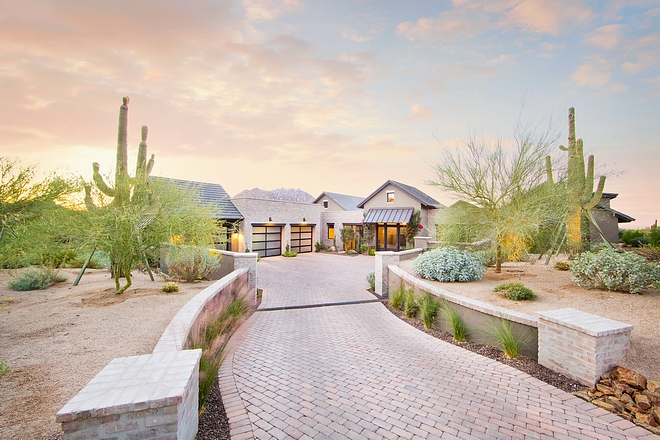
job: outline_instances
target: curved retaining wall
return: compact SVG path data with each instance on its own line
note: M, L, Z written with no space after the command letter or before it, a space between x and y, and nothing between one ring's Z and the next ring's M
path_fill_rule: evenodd
M234 271L200 292L187 303L171 321L151 354L114 359L56 414L56 421L62 424L63 440L112 438L118 440L156 438L160 440L194 440L198 427L198 395L199 365L201 350L183 350L189 334L200 314L213 300L229 290L248 284L252 277L249 269L244 267ZM256 253L254 260L256 270Z

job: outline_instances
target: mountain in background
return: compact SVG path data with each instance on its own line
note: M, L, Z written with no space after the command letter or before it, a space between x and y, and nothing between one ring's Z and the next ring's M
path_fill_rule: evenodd
M253 198L271 200L285 201L292 202L311 203L316 199L312 195L300 189L286 188L280 188L272 190L264 190L257 188L242 191L234 196L236 198Z

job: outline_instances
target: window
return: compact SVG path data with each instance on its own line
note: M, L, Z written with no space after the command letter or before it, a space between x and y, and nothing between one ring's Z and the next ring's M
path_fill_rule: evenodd
M394 195L395 191L387 191L386 196L387 194L387 203L394 203Z
M335 238L334 223L329 223L327 224L328 228L328 239L333 239Z
M326 210L328 207L328 200L323 200L323 206Z

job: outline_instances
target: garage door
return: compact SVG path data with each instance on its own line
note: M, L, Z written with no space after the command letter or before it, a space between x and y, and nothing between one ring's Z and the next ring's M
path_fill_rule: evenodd
M260 257L265 257L281 255L281 240L282 226L252 226L252 251L257 252Z
M291 226L291 250L295 252L300 253L312 252L313 244L313 226Z

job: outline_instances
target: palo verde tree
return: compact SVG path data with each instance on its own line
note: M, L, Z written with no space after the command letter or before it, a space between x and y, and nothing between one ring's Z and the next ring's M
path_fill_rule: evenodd
M569 130L568 141L568 148L562 145L558 148L568 153L568 165L566 185L566 189L569 211L566 220L566 232L569 251L580 252L583 246L583 235L582 221L585 216L597 227L597 225L590 212L600 201L602 196L606 177L600 176L597 188L594 192L594 156L590 154L585 175L585 166L583 144L583 139L576 139L575 124L575 110L571 106L568 113ZM549 184L554 183L550 156L546 158L547 179Z
M110 256L112 264L111 268L117 294L123 293L132 283L130 272L138 261L145 261L145 253L149 250L157 250L173 236L183 237L192 244L205 245L211 243L216 226L208 209L201 205L197 196L192 191L177 186L166 179L150 179L149 175L154 165L154 155L147 163L147 126L142 126L135 178L128 174L127 158L128 100L125 96L119 114L116 172L113 186L105 182L99 171L99 163L93 163L93 176L95 190L89 185L85 187L86 195L85 200L88 210L88 227L90 231L90 248L103 250ZM119 280L124 275L127 283L122 287ZM99 202L99 207L94 201L95 197Z
M527 128L517 128L514 147L508 148L499 140L492 146L485 140L472 137L459 149L443 149L440 161L435 164L436 177L430 183L464 201L447 210L447 215L440 222L440 240L455 242L457 237L469 237L475 241L488 239L492 241L496 256L496 273L500 272L504 256L514 259L521 257L527 250L532 237L538 230L540 226L551 222L555 217L563 215L562 194L552 185L542 185L545 175L545 156L549 153L552 139L549 130L539 136Z

